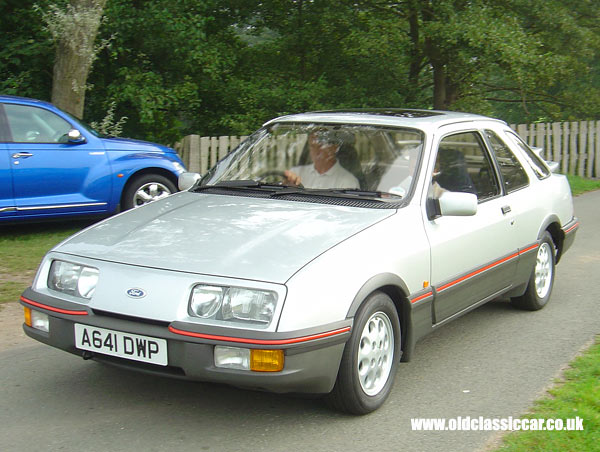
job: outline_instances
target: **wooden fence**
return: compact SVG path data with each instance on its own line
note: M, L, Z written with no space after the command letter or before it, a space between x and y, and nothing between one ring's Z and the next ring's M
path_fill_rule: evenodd
M248 136L241 136L201 137L198 135L188 135L179 142L175 144L174 148L176 149L189 171L204 174L211 168L229 152L239 145Z
M560 172L564 174L574 174L586 177L600 177L600 121L582 121L576 122L522 124L510 126L531 146L544 148L543 157L547 160L559 162ZM175 143L175 148L190 171L203 174L247 137L241 136L201 137L197 135L190 135L183 138L181 142Z
M531 146L544 148L543 155L545 159L560 162L560 172L564 174L574 174L586 177L600 177L600 121L581 121L579 122L545 123L510 125Z

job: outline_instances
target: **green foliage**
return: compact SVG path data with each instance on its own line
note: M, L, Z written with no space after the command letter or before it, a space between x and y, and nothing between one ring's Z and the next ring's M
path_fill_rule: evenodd
M0 5L0 15L2 19L0 23L0 93L32 97L46 100L50 98L52 78L53 54L52 45L43 29L43 25L38 14L33 8L34 3L41 5L47 4L49 1L41 0L36 2L32 0L4 0Z
M409 107L426 109L434 106L498 116L515 123L600 118L600 17L592 0L508 0L502 3L491 0L262 0L108 0L98 41L111 39L111 47L101 50L91 72L84 116L89 121L101 121L113 103L115 117L128 117L121 134L171 144L190 132L205 135L247 134L271 117L290 112L337 108ZM50 91L53 49L30 0L9 0L0 6L3 16L0 52L0 92L48 99ZM48 5L49 0L39 1L40 9Z
M571 189L573 195L575 196L586 192L600 189L600 180L596 179L589 179L574 175L567 175Z

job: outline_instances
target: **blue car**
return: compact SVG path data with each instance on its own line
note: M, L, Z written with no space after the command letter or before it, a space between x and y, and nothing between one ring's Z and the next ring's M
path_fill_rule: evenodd
M176 191L178 177L185 169L182 161L173 149L153 143L121 138L105 138L50 103L31 99L11 96L0 96L0 222L15 220L39 220L65 216L107 214L136 207L167 196Z

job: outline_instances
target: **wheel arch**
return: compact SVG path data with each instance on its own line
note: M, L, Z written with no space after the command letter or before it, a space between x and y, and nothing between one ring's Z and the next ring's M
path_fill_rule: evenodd
M401 331L402 361L408 361L414 348L414 335L412 321L412 314L411 305L408 296L409 292L408 287L404 281L397 275L389 273L385 273L374 276L367 281L356 294L350 307L347 314L347 318L353 318L364 301L373 293L377 291L383 292L390 297L396 309L400 324Z
M164 168L158 167L146 167L138 170L130 174L123 186L119 197L119 201L121 206L123 205L123 198L127 190L132 183L138 178L145 175L152 174L160 175L169 179L177 188L178 179L176 175L172 172Z
M555 258L556 262L554 263L558 263L562 255L564 241L565 235L563 230L562 230L560 221L558 217L553 215L546 219L543 225L538 234L538 240L540 240L546 230L551 236L557 250Z

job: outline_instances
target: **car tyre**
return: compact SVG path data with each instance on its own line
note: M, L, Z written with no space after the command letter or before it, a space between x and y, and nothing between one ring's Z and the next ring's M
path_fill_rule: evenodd
M346 344L340 365L336 382L332 391L326 398L329 405L336 410L358 415L367 414L379 408L385 401L391 391L400 358L401 344L401 331L397 311L390 297L381 292L375 292L366 299L360 307L355 317L351 336Z
M525 293L521 296L512 298L511 303L515 306L521 309L533 311L541 309L548 303L552 291L555 273L555 246L550 234L546 231L543 236L537 251L536 262L527 286Z
M126 210L144 205L163 198L177 191L175 184L165 176L154 174L146 174L136 177L129 182L123 192L122 203L122 210Z

